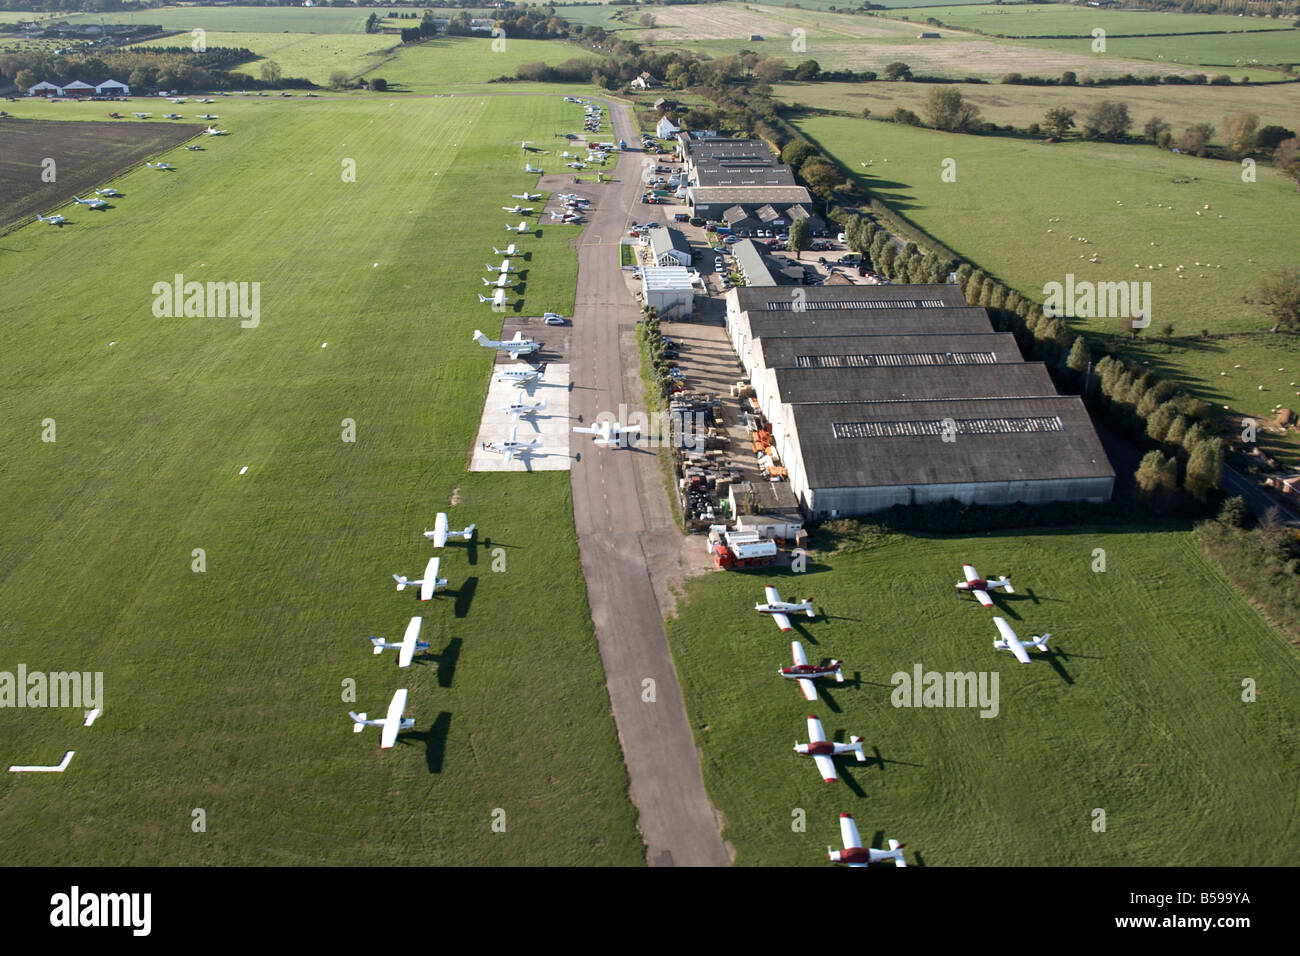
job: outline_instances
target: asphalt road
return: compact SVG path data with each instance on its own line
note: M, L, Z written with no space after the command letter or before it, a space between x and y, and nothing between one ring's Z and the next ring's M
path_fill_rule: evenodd
M650 865L727 866L730 862L717 817L703 786L700 763L667 644L644 544L662 535L665 510L647 496L664 496L663 487L646 480L648 450L599 448L585 436L574 436L571 475L575 522L592 615L611 702ZM640 313L621 273L615 248L638 204L645 155L638 150L620 154L612 183L599 187L597 207L578 241L579 274L570 354L571 416L588 424L602 412L617 413L622 403L632 410L644 410L643 395L635 385L638 359L631 335ZM627 105L606 103L615 131L609 138L640 144Z

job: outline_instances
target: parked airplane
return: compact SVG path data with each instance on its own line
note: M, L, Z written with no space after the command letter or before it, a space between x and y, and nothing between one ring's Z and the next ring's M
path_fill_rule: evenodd
M536 173L540 174L543 173L543 169L531 167L531 164L525 164L524 171L528 173Z
M66 218L59 214L57 214L47 217L37 214L36 218L40 221L55 225L60 227L67 222Z
M513 284L506 273L501 273L496 280L490 280L487 278L482 278L483 284L490 287L494 286L500 289L512 287Z
M93 209L103 210L108 208L108 203L101 199L96 198L82 199L75 195L72 200L76 203L86 205Z
M436 514L434 531L424 531L424 536L433 541L435 547L441 548L445 546L448 537L460 537L464 540L470 540L474 533L476 525L472 523L466 528L462 530L449 530L447 515L440 512Z
M494 271L503 274L513 273L517 272L511 264L509 258L502 260L499 266L493 266L490 264L485 264L485 269L490 272Z
M511 198L519 199L525 201L536 201L542 199L542 194L531 194L526 191L524 194L512 194Z
M568 167L578 170L583 170L587 168L588 164L584 162L575 161L567 164Z
M147 161L145 165L152 168L171 171L175 168L170 164L165 162L153 163Z
M827 740L820 720L814 714L807 717L810 742L806 744L795 743L794 748L796 753L813 756L817 767L825 782L836 782L837 778L833 756L854 753L858 762L866 762L862 738L852 735L849 744L838 743Z
M541 348L541 344L530 339L524 339L521 331L517 331L513 339L504 341L490 339L480 330L475 330L473 338L480 346L509 352L512 359L517 359L522 354L528 354L537 351Z
M205 128L203 132L208 135L217 136L228 135L229 130L218 129L212 126Z
M527 455L530 451L542 448L542 442L539 437L530 442L522 442L517 439L517 425L511 431L509 438L499 443L486 442L482 444L483 450L505 455L507 463L513 461L516 454Z
M577 194L561 194L557 197L563 201L578 201L580 200L585 201Z
M591 427L573 426L573 432L579 434L588 434L596 436L595 445L609 447L622 445L621 435L639 435L639 426L624 426L617 422L599 421Z
M94 191L99 195L113 197L117 197L122 195L119 191L114 188L97 189Z
M207 113L203 114L199 114L198 118L206 120L214 120L220 117L216 116L218 115Z
M408 693L407 689L400 689L395 692L387 711L386 717L380 720L367 719L366 712L358 713L349 712L349 716L353 721L353 733L360 733L365 726L376 726L381 728L381 749L391 749L395 743L399 732L413 729L415 725L415 718L403 718Z
M782 601L775 587L768 586L764 589L768 604L755 604L755 611L772 615L774 621L783 632L791 630L791 626L787 614L803 611L810 618L816 617L810 598L800 603L792 603Z
M546 368L545 364L534 367L520 363L520 367L510 369L501 373L498 380L514 383L519 386L525 386L540 382Z
M888 841L889 851L864 848L854 820L850 814L844 813L840 815L841 836L844 847L843 851L835 851L828 845L828 857L833 862L846 864L851 867L862 867L872 863L878 863L892 860L896 867L906 867L902 852L904 844L892 839Z
M791 645L794 666L778 669L781 677L797 680L801 690L806 699L810 701L817 701L817 693L813 679L833 676L837 683L843 683L842 662L834 659L826 666L808 664L801 642L794 641Z
M515 256L520 254L519 248L514 243L508 245L507 250L501 250L493 246L494 254L508 256Z
M202 147L195 145L187 145L183 148L188 151L198 151L202 150Z
M478 294L479 301L482 303L492 303L495 308L503 308L507 305L505 297L506 292L504 288L498 288L491 298Z
M554 210L549 213L554 221L560 221L566 223L573 223L580 222L582 217L575 213L558 213Z
M182 114L170 113L164 114L164 118L172 120L178 119L182 118Z
M438 578L440 558L432 556L427 565L422 579L412 580L394 573L393 577L397 584L396 590L400 592L409 587L420 586L420 601L427 601L431 599L438 589L445 588L448 584L447 580Z
M418 640L422 625L422 617L413 617L409 623L402 641L395 643L387 642L380 638L371 636L369 639L374 648L373 653L377 655L382 653L385 649L395 649L399 651L398 662L399 669L409 667L412 661L414 652L418 650L427 650L431 647L429 643Z
M963 570L966 580L955 585L959 591L968 591L974 595L984 607L994 606L988 591L999 588L1005 588L1007 593L1015 593L1011 585L1009 574L995 579L984 579L979 577L974 567L969 564L963 564Z
M515 214L531 215L533 212L533 208L524 207L518 204L511 206L506 206L500 207L505 211Z
M144 119L146 118L150 118L152 114L148 112L135 112L134 115L135 117Z
M532 232L526 221L522 221L516 226L506 225L507 230L520 233Z
M994 648L1001 650L1010 650L1022 664L1032 663L1025 643L1021 641L1002 617L994 617L994 621L1002 636L1001 640L994 640ZM1044 651L1051 634L1045 634L1040 637L1036 635L1027 645Z
M547 405L545 400L538 403L526 404L523 400L524 392L521 390L516 393L515 399L510 404L501 409L510 414L514 421L518 421L519 417L523 415L531 415L546 409Z

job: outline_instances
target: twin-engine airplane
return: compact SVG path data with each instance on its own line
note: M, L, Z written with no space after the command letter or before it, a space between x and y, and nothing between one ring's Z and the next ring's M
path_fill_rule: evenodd
M480 330L475 330L473 338L480 346L508 352L512 359L518 359L520 355L538 351L541 347L540 343L530 339L523 338L521 331L517 331L511 340L491 340Z
M816 765L824 780L829 783L836 782L837 776L833 756L854 753L858 762L865 762L866 758L863 748L862 737L852 736L848 745L827 740L820 720L814 714L807 717L810 742L806 744L794 744L795 753L813 756Z
M1007 593L1015 593L1008 574L996 579L984 579L979 577L974 567L969 564L963 564L963 570L966 580L955 585L959 591L967 591L973 594L983 606L988 607L994 606L988 591L1004 587Z
M1003 638L994 641L994 648L1001 650L1010 650L1022 664L1032 663L1025 643L1020 640L1012 629L1002 617L995 617L994 621ZM1041 636L1035 636L1027 645L1045 651L1047 642L1051 635L1045 634Z
M504 454L507 462L511 462L516 455L527 455L530 451L542 448L542 441L540 437L530 442L522 442L517 439L517 425L511 430L509 438L499 443L488 442L482 443L483 450L499 454Z
M621 445L621 435L639 435L639 426L624 426L617 422L601 421L590 427L573 426L573 433L596 435L595 444L604 447L612 447Z
M886 851L863 847L855 822L850 814L845 813L840 815L841 832L844 849L838 852L828 846L828 857L832 862L846 864L851 867L862 867L874 863L893 861L896 867L906 867L902 851L904 844L892 839L888 841L890 849Z
M815 701L818 696L813 680L819 678L834 677L837 683L843 683L842 662L834 659L827 665L810 665L800 642L794 640L791 644L793 662L793 666L779 669L779 674L784 678L797 680L805 699Z
M523 401L524 393L521 389L516 394L515 398L510 405L503 407L503 411L509 413L514 421L518 421L521 416L532 415L547 408L546 400L536 403L527 403Z
M472 523L463 530L449 530L447 515L440 512L436 514L435 527L432 531L425 531L423 535L433 541L435 547L441 548L445 546L449 537L459 537L467 541L473 537L476 525Z
M509 369L501 373L498 380L512 383L518 386L528 386L540 382L547 366L543 364L535 367L520 363L520 367Z
M431 647L429 643L418 640L422 625L422 618L417 616L412 618L408 625L403 640L397 643L387 642L380 638L373 636L369 638L374 648L373 653L379 655L386 649L395 649L399 651L398 662L399 668L407 668L411 664L415 650L427 650Z
M792 629L787 614L803 611L809 619L816 616L810 598L800 603L792 603L782 601L775 587L768 586L764 588L768 604L755 604L755 610L761 613L771 614L773 620L784 633Z
M378 720L367 719L367 714L349 712L349 716L353 721L353 733L359 733L367 726L376 726L381 728L381 749L391 749L395 743L399 732L414 729L415 719L402 717L406 704L408 689L401 689L396 691L390 703L385 718Z
M400 592L409 587L420 586L420 601L427 601L431 599L437 590L447 586L448 580L438 578L440 558L434 557L429 560L423 578L416 580L411 580L404 576L394 574L393 577L397 584L396 590Z

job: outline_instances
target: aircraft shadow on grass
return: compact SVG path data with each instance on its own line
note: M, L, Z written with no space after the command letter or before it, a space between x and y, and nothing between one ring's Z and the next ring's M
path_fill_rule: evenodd
M1072 678L1063 666L1062 661L1068 662L1077 657L1082 659L1101 660L1106 658L1095 655L1071 654L1058 646L1049 646L1044 656L1048 662L1067 684L1075 683Z
M884 758L878 747L873 745L872 748L872 757L868 762L873 763L878 767L881 772L885 772L885 764L890 763L903 766L916 767L923 767L924 765L916 763Z
M478 584L478 576L469 576L461 586L453 592L448 593L455 593L454 616L458 618L463 618L467 616Z
M438 686L445 688L450 688L463 643L463 638L452 638L441 652L436 652L428 650L416 654L412 659L412 665L425 666L436 665Z
M443 711L437 717L427 731L409 732L398 737L397 742L404 745L423 743L426 748L426 763L431 774L441 773L444 760L452 713Z
M818 688L819 695L829 710L836 714L841 714L843 710L834 697L828 688L823 686Z

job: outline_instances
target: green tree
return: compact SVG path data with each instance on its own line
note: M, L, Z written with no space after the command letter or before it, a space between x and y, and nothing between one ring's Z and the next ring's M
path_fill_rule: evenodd
M1221 506L1216 520L1227 527L1242 530L1246 529L1250 521L1251 513L1242 496L1234 496L1226 499Z
M800 174L811 189L816 193L826 196L844 183L843 177L834 166L824 160L817 158L804 163L800 170Z
M809 59L799 64L795 69L793 76L794 81L804 82L815 80L822 70L816 60Z
M343 70L336 70L330 73L329 82L330 87L335 90L342 90L348 85L349 76L347 72Z
M808 219L801 218L794 221L790 227L787 245L789 251L796 251L796 258L800 260L802 252L809 248L811 244L811 229Z
M1293 329L1300 325L1300 269L1279 266L1261 279L1258 287L1257 302L1265 306L1274 323L1270 331L1277 332L1281 329Z
M1075 120L1076 110L1064 107L1053 107L1044 114L1042 125L1049 133L1059 139L1064 137L1067 132L1075 127Z
M1084 337L1080 335L1075 337L1067 358L1067 368L1081 375L1086 372L1090 358L1089 350Z
M1178 414L1168 428L1163 440L1167 445L1175 447L1182 447L1188 426L1188 420L1184 415Z
M1188 461L1184 484L1185 489L1200 501L1205 501L1218 488L1223 466L1223 444L1216 438L1211 437L1197 444L1192 450Z
M1221 125L1221 137L1231 155L1236 158L1246 155L1255 148L1259 118L1258 114L1245 110L1239 110L1223 117Z
M261 64L260 74L262 81L268 85L275 85L279 84L282 78L282 70L280 66L276 61L271 60L267 60Z
M1207 154L1209 143L1214 134L1215 129L1212 124L1202 122L1194 124L1183 131L1174 141L1180 152L1203 157Z
M1171 131L1170 124L1157 115L1153 115L1144 125L1143 129L1143 133L1146 138L1159 145L1162 135L1167 134Z
M795 139L786 144L781 153L781 161L792 168L797 170L810 157L817 155L817 151L807 140Z
M906 63L899 61L888 63L884 70L884 75L885 79L890 81L911 79L911 73L910 68Z
M1143 457L1135 474L1135 481L1139 497L1146 502L1162 501L1168 494L1176 489L1176 470L1173 485L1169 481L1169 472L1167 466L1171 460L1157 450L1151 450ZM1172 463L1176 469L1176 461Z
M1145 430L1148 437L1158 442L1166 441L1169 429L1178 416L1176 406L1171 402L1165 402L1154 409L1146 419L1146 426Z
M1132 123L1126 104L1118 101L1099 101L1089 108L1083 119L1083 131L1090 138L1100 137L1117 140L1125 136Z
M927 93L923 104L922 113L927 125L937 129L955 132L967 132L978 122L979 113L978 107L966 100L955 86L932 86Z

